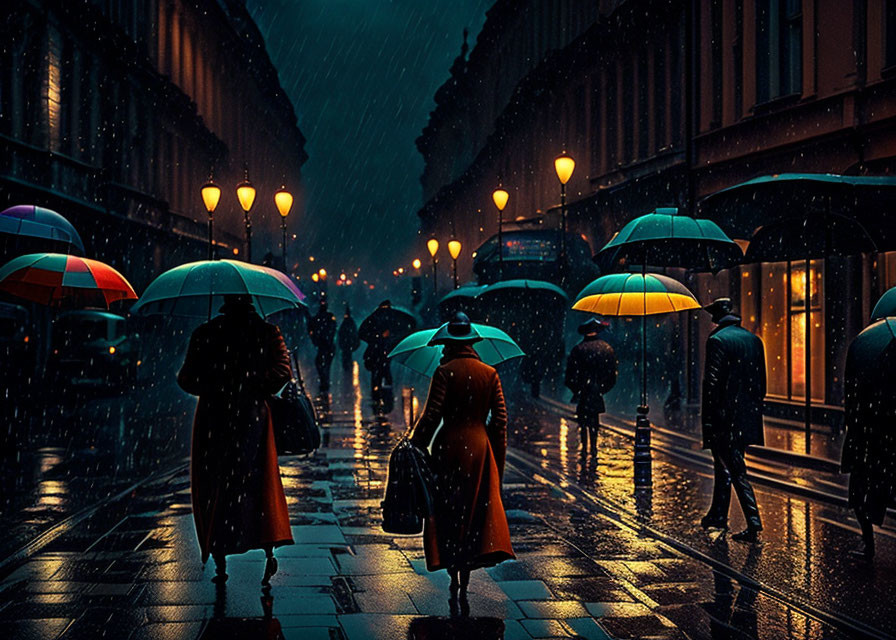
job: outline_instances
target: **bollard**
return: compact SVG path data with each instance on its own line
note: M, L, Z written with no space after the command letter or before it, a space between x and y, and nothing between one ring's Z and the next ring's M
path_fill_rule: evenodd
M635 487L648 487L652 485L652 460L650 438L650 423L648 417L648 407L643 405L638 407L636 421L634 449L634 481Z

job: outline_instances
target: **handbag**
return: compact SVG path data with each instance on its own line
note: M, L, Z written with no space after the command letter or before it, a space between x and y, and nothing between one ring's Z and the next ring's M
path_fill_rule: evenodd
M415 446L404 436L396 446L390 457L388 476L384 498L381 503L383 519L382 530L388 533L406 535L418 534L422 531L424 520L433 513L432 493L434 484L426 453Z
M297 363L293 364L293 354L290 354L290 365L293 376L278 393L269 400L276 447L278 456L287 455L300 455L309 454L321 446L321 434L313 404L305 390L300 370Z

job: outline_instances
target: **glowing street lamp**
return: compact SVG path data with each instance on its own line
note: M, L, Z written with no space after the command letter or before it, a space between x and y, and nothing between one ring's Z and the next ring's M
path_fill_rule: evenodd
M461 253L462 245L460 241L456 239L451 239L448 243L448 249L452 260L454 288L457 289L459 285L458 283L457 266L457 259Z
M493 201L498 211L498 247L499 269L499 279L503 279L503 239L502 235L503 223L503 212L509 199L509 193L499 184L498 188L492 194Z
M274 195L274 201L281 218L282 242L282 254L284 271L287 267L287 230L286 221L292 207L294 199L292 195L286 188L284 184Z
M560 232L561 236L560 241L560 259L561 281L565 278L566 264L566 238L568 230L567 225L566 202L566 185L571 178L575 167L575 160L564 150L561 154L556 157L554 161L555 172L561 185L561 209Z
M437 239L433 237L428 240L426 245L432 259L433 271L433 291L436 295L438 291L437 286L437 260L436 255L439 248L439 243Z
M239 203L244 212L244 217L246 233L247 255L247 262L252 262L251 256L252 254L251 245L251 223L249 215L255 200L256 190L249 180L248 169L245 168L244 180L237 185L236 192Z
M212 260L214 255L213 242L214 244L213 232L213 214L220 200L221 190L219 186L215 184L210 173L208 182L201 187L201 195L203 202L208 214L208 259Z
M420 269L422 264L420 260L421 259L415 258L412 263L412 265L415 270L419 270Z

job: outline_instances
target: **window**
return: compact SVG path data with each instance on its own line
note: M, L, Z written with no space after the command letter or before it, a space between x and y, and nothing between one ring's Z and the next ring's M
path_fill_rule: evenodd
M614 62L607 66L606 81L606 139L607 169L612 170L616 168L618 153L618 92L616 66Z
M634 154L634 122L632 117L635 107L635 98L634 94L635 88L633 80L634 67L631 55L626 55L623 61L622 78L623 78L622 95L622 111L623 117L622 122L623 128L622 157L626 163L630 162L633 158Z
M638 115L638 158L647 158L649 149L649 139L650 121L648 105L648 94L651 84L648 75L648 58L646 49L639 52L637 65L638 71L638 107L637 111Z
M757 5L756 23L757 103L763 103L782 96L800 93L802 84L802 25L801 0L758 0Z
M666 86L667 82L666 73L666 50L665 43L661 41L656 50L654 60L654 80L653 84L654 92L654 113L655 149L658 150L666 146Z
M721 0L713 0L710 6L711 52L712 102L712 110L710 127L715 128L719 127L722 121L723 71L722 28L722 5Z
M885 49L884 54L884 66L888 68L896 65L896 0L886 0L885 7L885 22L884 45Z

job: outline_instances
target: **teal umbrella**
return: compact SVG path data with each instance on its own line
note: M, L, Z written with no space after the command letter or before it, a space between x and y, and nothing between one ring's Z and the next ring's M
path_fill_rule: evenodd
M593 258L604 274L631 266L679 267L702 272L715 272L740 264L743 258L743 253L739 246L724 233L715 222L678 214L678 208L658 208L653 212L636 218L627 223Z
M487 285L478 293L477 297L481 298L488 297L492 294L503 291L512 294L521 290L526 292L545 293L553 294L561 298L565 301L568 301L568 296L563 289L549 282L538 280L518 279L500 281Z
M170 269L153 280L133 307L131 312L146 315L162 315L203 318L208 317L223 304L225 295L238 294L250 294L257 310L264 318L284 309L300 307L305 304L301 293L285 274L270 268L233 260L216 260L189 263Z
M876 304L871 314L870 320L872 323L885 318L892 317L896 317L896 287L893 287L884 293Z
M389 354L390 359L426 377L431 377L439 365L442 352L442 346L429 346L429 342L440 328L417 331L403 339ZM472 327L483 339L471 345L484 363L494 366L511 359L524 356L524 352L510 336L500 329L486 325L473 323Z

